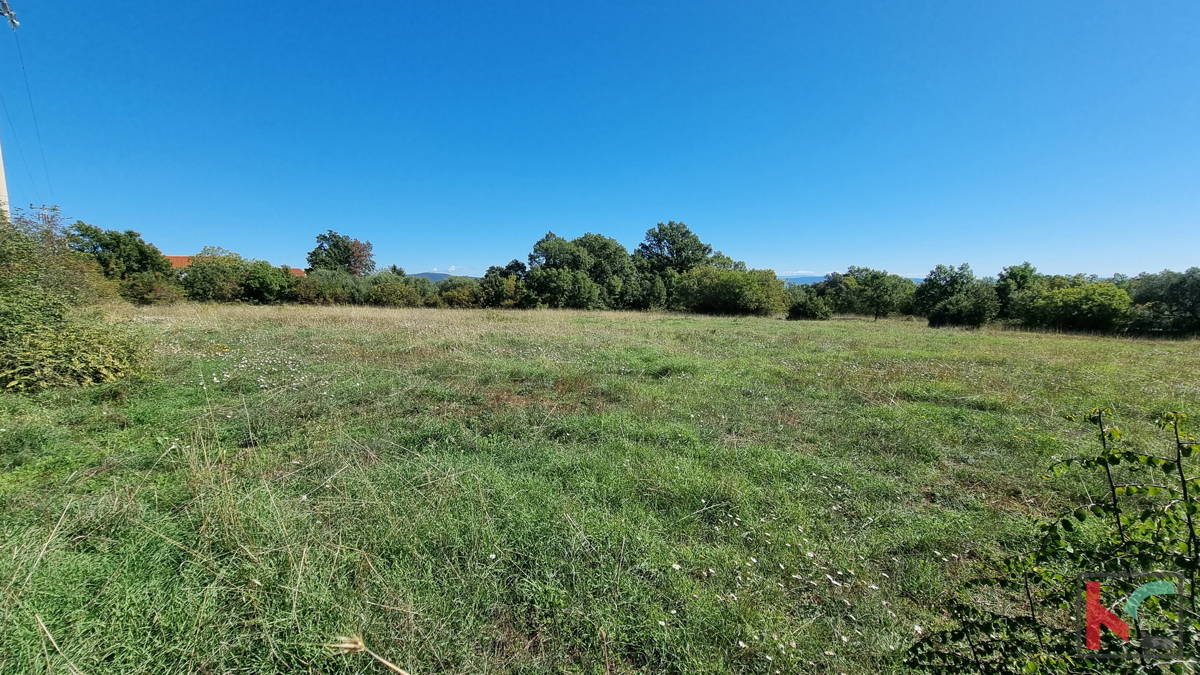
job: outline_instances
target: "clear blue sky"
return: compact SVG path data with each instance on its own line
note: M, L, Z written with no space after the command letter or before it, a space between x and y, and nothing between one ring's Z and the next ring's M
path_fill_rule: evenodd
M982 275L1028 259L1045 272L1129 273L1200 265L1200 2L1178 1L831 2L689 2L242 1L167 2L11 0L23 23L20 36L42 139L40 151L12 35L0 35L0 84L9 114L0 123L13 204L57 202L68 215L110 229L136 229L168 254L189 254L210 243L275 263L302 264L316 233L330 228L374 243L379 264L397 263L412 272L455 267L471 275L525 254L547 229L567 237L599 231L633 248L656 221L681 220L730 256L783 273L843 269L853 263L920 277L936 263L969 262Z

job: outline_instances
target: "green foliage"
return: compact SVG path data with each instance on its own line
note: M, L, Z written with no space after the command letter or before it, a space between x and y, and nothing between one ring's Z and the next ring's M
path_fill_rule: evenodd
M371 242L363 242L338 233L329 229L327 232L316 236L317 245L307 256L308 267L305 272L311 273L316 270L342 271L355 276L363 276L371 273L375 268Z
M72 314L59 321L26 325L18 334L4 341L0 354L0 386L7 390L29 391L61 386L90 385L113 381L130 374L140 365L145 349L144 341L131 325L108 321L98 315Z
M980 327L998 317L1001 305L994 285L981 281L975 281L963 291L939 302L928 315L928 323L930 327L957 326Z
M1085 282L1042 290L1029 290L1017 297L1017 314L1025 325L1056 330L1116 332L1126 327L1131 319L1132 301L1126 291L1109 282Z
M96 260L105 276L114 279L124 279L135 274L154 273L168 276L172 270L170 262L157 247L144 241L139 233L131 230L123 231L105 230L78 220L71 228L67 240L71 249L82 253Z
M940 303L967 291L975 282L975 275L968 264L964 263L957 268L941 264L937 265L916 288L913 299L913 306L914 312L920 315L928 316Z
M370 303L374 305L392 307L413 307L420 306L422 302L422 297L415 287L394 275L384 273L372 277L372 286L370 294Z
M494 266L490 268L480 284L480 306L494 308L514 308L522 305L526 292L524 283L516 271Z
M811 286L811 292L834 312L846 314L859 312L857 285L857 280L851 276L842 274L838 272L832 272L823 280Z
M1149 652L1161 651L1149 641L1155 633L1187 646L1200 638L1200 614L1196 613L1195 578L1200 569L1200 545L1194 520L1200 513L1195 494L1197 476L1190 476L1187 461L1199 447L1183 430L1187 414L1171 411L1158 416L1158 426L1172 433L1172 451L1163 456L1131 449L1121 428L1111 423L1112 409L1098 407L1085 415L1067 417L1094 425L1101 452L1091 456L1066 459L1054 465L1050 477L1067 476L1074 467L1103 474L1104 493L1054 519L1040 524L1038 545L1029 553L996 562L994 574L970 581L971 594L987 601L955 600L947 609L956 626L930 635L912 647L906 664L919 672L1050 673L1076 672L1089 661L1080 658L1077 574L1180 572L1190 581L1179 588L1183 617L1160 605L1159 612L1167 621L1154 624L1140 613L1127 647L1115 641L1104 651L1124 650L1130 661L1100 661L1110 665L1104 672L1145 672ZM1140 581L1112 579L1106 581L1113 598L1128 594Z
M299 279L288 266L276 267L265 261L254 261L246 264L241 285L240 299L256 304L275 304L292 300Z
M818 320L822 321L832 319L833 311L820 297L812 296L806 296L797 300L793 300L788 309L787 320Z
M845 275L855 280L854 292L855 297L853 304L858 311L870 314L877 320L895 313L908 304L914 293L915 285L912 280L881 270L851 266Z
M529 272L525 282L532 299L539 305L551 308L598 309L603 307L601 299L601 288L584 272L561 267L534 266Z
M1033 287L1039 276L1035 267L1028 262L1023 262L1022 264L1003 268L997 279L996 290L997 298L999 303L998 318L1005 319L1013 318L1014 306L1020 294Z
M705 243L682 222L671 221L665 224L661 223L647 231L644 242L636 249L634 255L646 261L650 270L657 275L668 270L672 270L679 274L683 274L705 263L713 252L712 246Z
M140 305L175 302L180 295L175 282L170 261L153 245L144 241L139 233L132 230L122 232L104 229L78 221L69 230L66 239L69 247L97 263L105 277L119 282L119 294L130 301Z
M770 270L733 271L702 265L680 275L676 290L679 306L692 311L716 314L735 314L770 315L784 310L786 306L784 283Z
M1185 335L1200 332L1200 268L1193 267L1181 273L1167 270L1154 274L1143 274L1129 281L1131 300L1137 304L1133 327L1137 332Z
M299 281L295 289L295 297L300 302L310 304L368 304L372 294L372 285L369 279L353 275L343 270L316 269Z
M180 287L174 278L155 272L141 272L127 275L119 284L119 295L134 304L142 305L167 304L178 301L182 296Z
M188 298L193 301L232 302L240 300L243 294L243 285L246 281L249 273L249 263L238 254L216 247L206 247L200 253L192 257L190 265L177 271L179 280Z
M0 387L7 391L30 391L69 385L87 385L114 380L131 373L141 361L144 345L129 325L110 321L99 315L79 312L79 306L96 302L100 296L87 294L89 283L81 276L89 273L99 278L98 268L89 260L86 267L79 268L79 255L68 250L63 232L51 224L21 219L17 223L0 222Z

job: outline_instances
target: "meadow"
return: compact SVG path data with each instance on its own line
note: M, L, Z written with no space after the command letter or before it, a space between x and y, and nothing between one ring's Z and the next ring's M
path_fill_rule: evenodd
M631 312L460 310L182 304L123 310L155 342L153 361L141 376L99 386L0 397L0 673L384 673L388 667L364 653L337 653L337 637L360 636L370 650L408 673L894 673L910 643L947 621L940 605L984 564L1028 549L1039 517L1059 514L1096 489L1085 475L1041 479L1051 462L1092 449L1089 430L1063 416L1110 405L1135 446L1160 440L1150 422L1165 409L1200 413L1200 343L981 329L928 329L923 322L842 318L827 323Z

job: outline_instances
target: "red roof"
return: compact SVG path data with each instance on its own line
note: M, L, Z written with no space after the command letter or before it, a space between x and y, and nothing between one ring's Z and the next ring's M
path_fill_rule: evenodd
M190 266L192 263L192 256L180 255L166 255L165 257L170 261L173 269L177 269ZM301 277L306 275L305 271L300 268L291 267L290 271L293 275Z

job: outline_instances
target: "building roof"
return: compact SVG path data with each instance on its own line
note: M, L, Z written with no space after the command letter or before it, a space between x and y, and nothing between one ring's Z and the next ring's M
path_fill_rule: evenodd
M190 266L192 263L192 256L182 255L166 255L165 257L170 261L173 269L177 269ZM304 269L291 267L290 272L294 275L300 277L306 276Z

